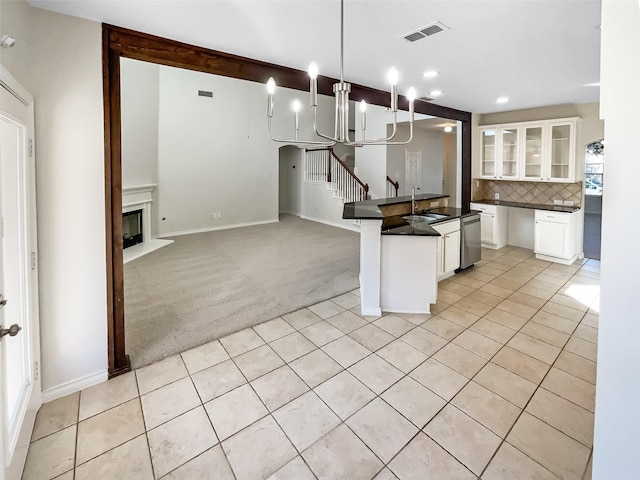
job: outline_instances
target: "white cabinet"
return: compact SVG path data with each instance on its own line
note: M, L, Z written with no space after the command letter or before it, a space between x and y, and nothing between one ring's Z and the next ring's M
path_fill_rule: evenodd
M560 121L556 122L549 122L547 133L549 139L548 141L546 163L546 181L571 183L575 181L575 150L576 138L575 134L576 126L576 121Z
M491 179L574 183L576 178L576 140L579 118L569 118L534 122L526 122L504 125L481 126L480 178Z
M438 247L437 266L438 280L449 277L454 274L456 269L460 268L460 219L453 220L441 223L431 226L442 235L438 239Z
M508 207L487 204L471 203L471 209L480 211L481 235L481 245L486 248L497 249L501 248L507 244L508 236Z
M507 126L502 126L495 128L486 128L481 130L481 178L515 180L519 179L520 147L520 129L516 126L511 127Z
M537 258L567 264L573 263L577 258L577 234L578 220L576 212L570 213L556 212L544 210L535 210L535 246L534 250Z

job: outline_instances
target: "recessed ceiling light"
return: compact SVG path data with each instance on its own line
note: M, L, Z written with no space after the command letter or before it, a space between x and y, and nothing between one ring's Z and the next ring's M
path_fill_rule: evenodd
M600 87L600 82L595 82L593 83L583 84L583 86L588 87Z
M444 132L448 133L452 132L453 128L451 125L448 125L444 127Z
M434 70L428 70L430 71L425 71L423 75L424 77L425 78L434 78L440 73Z
M442 95L442 91L438 90L434 90L430 92L430 96L433 97L437 97L441 95Z
M508 102L509 100L509 98L507 97L500 97L495 101L499 104L503 104Z

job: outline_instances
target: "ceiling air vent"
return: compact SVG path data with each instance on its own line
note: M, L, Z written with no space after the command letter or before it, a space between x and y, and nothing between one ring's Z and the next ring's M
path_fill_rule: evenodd
M448 30L451 29L440 21L436 21L404 35L401 36L410 42L414 42L423 38L434 35L446 29Z

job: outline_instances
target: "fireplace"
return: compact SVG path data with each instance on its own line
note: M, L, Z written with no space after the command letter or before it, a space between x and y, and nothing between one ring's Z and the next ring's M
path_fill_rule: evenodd
M143 242L144 241L143 230L143 210L141 209L128 212L123 214L122 226L123 238L123 247L124 249Z

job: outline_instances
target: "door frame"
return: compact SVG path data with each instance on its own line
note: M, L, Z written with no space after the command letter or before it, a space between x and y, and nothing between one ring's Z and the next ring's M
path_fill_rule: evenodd
M12 469L24 467L31 435L37 412L42 404L40 366L40 341L38 266L36 196L34 129L34 98L13 76L5 66L0 63L0 88L3 87L19 101L27 107L27 138L29 150L26 154L27 161L25 178L26 196L26 230L25 247L27 256L31 256L31 264L25 276L26 288L29 329L23 329L23 332L29 332L31 339L31 350L27 367L30 372L30 392L21 422L21 428L17 438L12 460ZM5 464L4 452L0 452L3 461L0 467L4 472ZM0 448L5 449L4 439L0 439ZM4 433L0 428L0 436ZM0 384L0 394L3 389Z
M108 362L109 378L131 370L125 350L124 274L122 244L121 98L120 85L120 58L123 57L147 62L262 83L266 83L269 77L278 78L278 86L304 91L308 90L309 82L307 72L192 45L103 23L102 32L103 36L102 53L104 117L106 257L108 348ZM416 102L415 112L462 122L462 208L468 211L471 198L471 113L425 102ZM388 92L353 84L351 97L357 101L364 99L370 104L388 106ZM318 93L333 96L333 86L338 80L328 77L318 76ZM403 96L399 96L399 108L408 110L408 100Z

